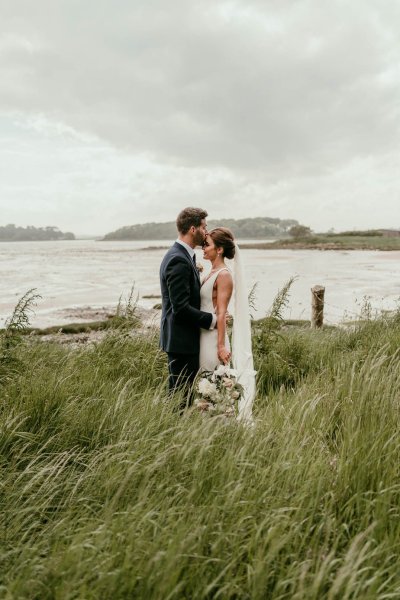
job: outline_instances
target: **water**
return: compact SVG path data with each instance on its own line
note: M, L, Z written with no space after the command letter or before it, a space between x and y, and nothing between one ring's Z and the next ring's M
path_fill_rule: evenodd
M0 328L11 312L19 297L31 288L36 288L41 297L31 324L42 327L71 321L67 308L78 307L115 307L121 295L127 296L133 283L141 298L139 303L149 308L158 302L157 298L142 298L147 295L159 295L158 271L165 249L155 248L169 246L167 241L101 242L90 240L75 241L0 243L0 275L1 285L0 308ZM380 310L396 308L400 292L400 252L354 251L267 250L242 250L249 288L257 281L256 317L264 316L277 292L291 276L298 276L291 290L290 304L285 317L309 319L310 315L311 294L309 289L316 284L326 285L325 322L333 323L359 315L364 296L368 296L373 307ZM202 259L202 253L198 249L197 258L207 269L208 265Z

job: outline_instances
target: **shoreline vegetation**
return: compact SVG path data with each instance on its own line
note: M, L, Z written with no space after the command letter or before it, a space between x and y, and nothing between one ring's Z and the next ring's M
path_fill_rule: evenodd
M400 235L391 237L374 231L367 235L363 232L357 233L349 232L333 234L318 234L297 238L290 238L277 240L269 243L252 243L239 245L243 249L249 249L272 250L280 249L303 250L325 250L342 251L365 250L376 250L385 251L400 250Z
M276 250L280 249L303 250L332 250L336 251L369 250L380 250L385 251L400 250L400 230L376 230L315 233L306 227L293 220L280 221L279 219L256 218L254 219L233 220L225 219L223 225L231 228L242 249ZM149 223L141 225L127 226L106 235L99 241L145 241L166 239L171 242L176 236L176 230L175 223ZM157 246L138 247L137 251L165 250L168 246ZM240 239L258 239L256 238L271 239L271 241L249 242L240 243ZM219 223L211 221L207 224L209 229L216 227Z
M241 249L254 250L309 250L332 251L374 250L385 251L400 251L400 236L387 236L378 232L373 232L373 235L367 235L363 232L357 233L344 233L330 234L318 234L297 238L286 238L268 242L262 242L240 243L240 237L238 241ZM142 248L135 249L139 251L166 250L170 246L149 246Z
M19 302L4 331L0 331L0 440L2 465L0 586L5 597L23 599L40 598L170 598L246 598L254 600L373 598L377 600L400 597L399 539L400 531L400 485L398 467L400 313L356 322L352 328L325 328L315 331L304 325L286 327L281 315L290 291L287 285L276 299L266 318L254 323L253 346L258 389L254 405L255 427L250 429L231 419L211 418L191 409L179 414L180 395L168 399L166 356L158 350L158 330L143 328L133 302L120 305L118 319L98 343L69 347L54 341L42 343L36 335L22 335L27 329L34 296L29 293Z
M354 251L359 250L382 251L400 251L400 237L388 237L380 235L369 236L359 235L339 234L319 234L297 239L288 238L275 240L270 242L261 242L241 243L238 237L238 242L242 250L309 250L332 251ZM163 250L167 250L170 246L151 246L135 249L136 252Z
M58 228L53 226L39 227L30 226L24 227L15 226L14 224L9 224L5 226L0 226L0 242L36 241L76 240L75 235L71 232L61 232Z
M215 220L208 221L208 228L212 229L218 226L224 226L232 229L236 237L246 239L260 239L277 238L287 234L291 227L299 226L298 221L291 219L284 219L263 217L236 219L223 218L223 223ZM174 240L177 234L176 229L176 223L172 221L161 223L149 223L126 226L105 235L101 241L117 241L128 240L132 241L168 240Z
M363 250L400 251L400 230L377 230L316 233L312 232L310 228L299 224L296 220L290 219L283 220L275 218L260 217L239 220L229 219L224 219L223 225L231 228L242 249L263 250L301 250L344 251ZM123 227L102 237L92 238L98 241L138 241L165 240L170 243L176 236L176 226L174 222L165 223L149 223ZM56 227L50 226L37 228L32 226L20 227L11 224L6 226L0 226L0 242L37 241L76 240L75 234L69 232L62 232ZM168 245L159 245L132 249L135 252L167 250ZM216 221L210 221L208 225L209 230L221 224ZM241 239L261 240L259 241L239 243Z

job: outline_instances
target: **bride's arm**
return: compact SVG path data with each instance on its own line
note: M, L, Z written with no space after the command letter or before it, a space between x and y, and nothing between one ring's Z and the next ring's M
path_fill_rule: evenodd
M223 271L218 276L216 282L217 299L216 300L217 330L218 337L217 342L218 357L221 362L225 364L229 363L231 356L231 352L225 347L226 327L226 315L228 306L233 290L233 282L231 274L227 271Z

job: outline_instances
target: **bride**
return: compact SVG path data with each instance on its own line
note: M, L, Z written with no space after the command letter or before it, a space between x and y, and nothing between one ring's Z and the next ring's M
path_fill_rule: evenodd
M248 301L243 269L239 248L235 241L232 233L228 228L218 227L208 233L203 246L203 259L211 261L211 270L202 282L201 291L201 310L216 314L217 320L217 328L210 330L201 329L200 346L200 370L212 371L220 364L229 365L232 358L233 367L237 372L238 380L244 388L244 393L239 403L239 420L252 422L252 405L255 394L255 374L252 355L250 318ZM233 313L232 350L226 328L226 315L231 298L234 304ZM234 259L234 275L225 263L225 259Z

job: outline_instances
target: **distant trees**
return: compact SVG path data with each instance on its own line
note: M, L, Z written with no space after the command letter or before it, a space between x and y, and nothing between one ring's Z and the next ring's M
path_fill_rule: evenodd
M61 240L75 240L75 235L70 232L61 232L57 227L53 226L40 227L38 228L30 225L25 228L15 226L15 224L9 224L5 226L0 226L0 241L38 241Z
M214 220L208 221L208 231L218 226L222 226L229 227L237 238L262 239L285 237L288 234L289 230L298 224L297 220L290 219L282 220L277 218L259 217L236 220L225 218L218 221ZM171 240L177 237L177 232L175 222L167 222L165 223L149 223L126 226L108 234L102 239L107 240Z
M304 238L310 236L312 232L311 231L310 227L304 226L305 225L296 224L290 228L288 232L290 236L296 239Z

